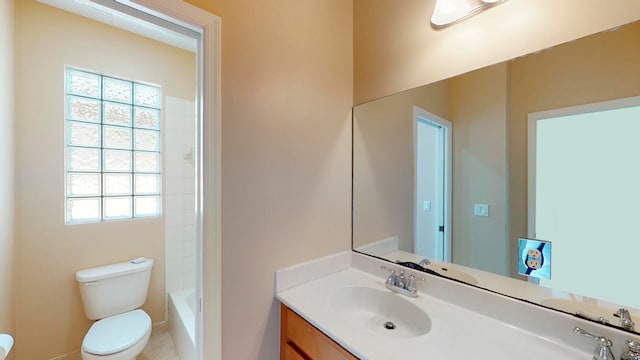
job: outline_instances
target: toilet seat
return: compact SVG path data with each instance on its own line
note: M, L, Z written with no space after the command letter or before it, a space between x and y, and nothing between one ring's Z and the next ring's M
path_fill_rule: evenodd
M105 356L118 353L126 350L136 345L146 338L148 340L151 330L151 318L142 310L138 309L99 320L93 324L84 338L82 345L82 352L99 356Z

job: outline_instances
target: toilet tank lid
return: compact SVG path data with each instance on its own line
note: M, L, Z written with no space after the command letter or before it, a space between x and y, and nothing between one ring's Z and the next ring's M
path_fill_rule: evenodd
M143 258L138 258L131 261L82 270L76 272L76 280L81 283L97 281L102 279L126 275L127 274L135 273L148 270L153 266L153 259Z

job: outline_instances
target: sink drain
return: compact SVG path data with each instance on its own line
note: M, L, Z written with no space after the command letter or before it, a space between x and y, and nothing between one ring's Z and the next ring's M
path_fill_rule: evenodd
M384 325L385 329L392 330L393 330L397 327L396 326L393 322L389 321L385 322Z

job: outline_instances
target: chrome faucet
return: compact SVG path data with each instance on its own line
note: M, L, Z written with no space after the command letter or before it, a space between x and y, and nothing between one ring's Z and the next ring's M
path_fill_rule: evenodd
M597 342L597 346L594 352L592 360L615 360L614 356L611 349L612 341L604 337L594 335L583 330L578 327L575 327L574 330L577 334L593 339Z
M592 316L580 310L577 313L576 311L576 316L589 320L601 323L602 324L609 324L609 320L601 316L595 317L596 316Z
M622 354L620 360L640 360L640 342L633 340L626 340L627 348L628 348L626 352Z
M413 275L405 276L404 270L400 270L398 274L396 274L396 270L387 267L383 265L380 269L386 270L390 273L389 277L385 280L385 286L390 290L394 292L402 294L406 296L413 297L417 297L417 290L415 285L415 281L418 280L425 281L425 278L417 278Z
M615 315L619 317L619 325L626 330L635 331L635 324L632 319L628 310L623 308L622 308L617 311Z
M425 259L422 259L419 263L420 266L425 267L427 265L431 264L431 261L427 258L423 258Z

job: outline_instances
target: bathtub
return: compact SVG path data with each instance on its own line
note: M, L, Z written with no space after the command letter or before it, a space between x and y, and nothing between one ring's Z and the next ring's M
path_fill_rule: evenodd
M194 288L171 292L169 295L169 322L170 334L175 346L181 360L190 360L195 359L195 316L196 296Z

